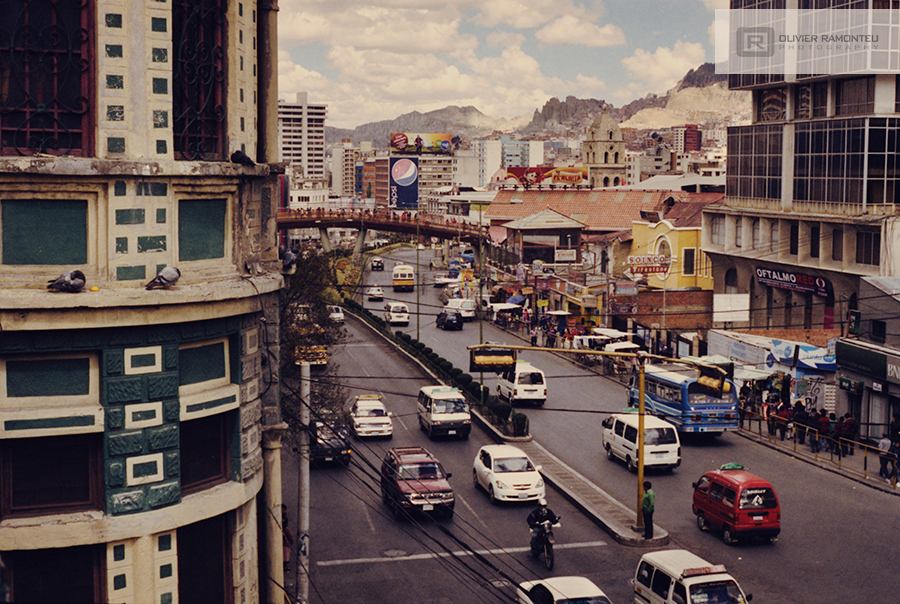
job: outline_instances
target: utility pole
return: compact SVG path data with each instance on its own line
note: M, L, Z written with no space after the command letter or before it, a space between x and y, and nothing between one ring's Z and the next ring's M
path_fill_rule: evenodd
M310 409L311 401L310 364L306 362L301 362L301 382L300 391L301 397L300 418L303 428L300 432L298 491L298 509L297 562L295 566L295 582L297 586L297 599L299 603L306 604L309 600L309 561L310 499L309 494L310 472ZM303 571L299 572L302 565Z
M644 476L644 452L645 436L644 432L645 418L645 362L646 358L644 354L639 353L638 358L639 362L638 389L638 462L637 485L636 530L642 532L644 528L644 523L642 509L643 488Z

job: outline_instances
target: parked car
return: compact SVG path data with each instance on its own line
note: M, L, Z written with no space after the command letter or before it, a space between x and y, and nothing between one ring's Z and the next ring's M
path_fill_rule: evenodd
M352 449L349 442L349 430L346 424L328 410L323 410L318 413L318 417L311 422L310 449L310 462L317 463L338 462L346 467L351 462Z
M540 473L540 466L535 465L523 450L511 445L484 445L478 452L473 463L473 480L475 487L484 489L493 504L503 501L535 501L545 496L545 485Z
M384 271L385 266L383 258L376 257L371 259L370 266L370 270L375 271Z
M392 439L392 414L386 410L382 396L377 394L357 395L349 411L349 422L351 430L356 437L368 437L383 436Z
M462 330L464 321L462 315L458 312L444 310L437 315L436 324L437 327L444 330Z
M610 600L603 591L587 578L578 576L562 576L523 582L517 587L517 604L567 604L571 603L584 604L610 604Z
M336 305L328 305L329 319L333 322L340 324L343 324L345 319L344 313L341 307Z
M705 473L693 486L692 512L696 515L698 528L705 530L711 527L722 531L723 542L733 544L738 538L756 536L775 543L780 532L780 503L770 482L745 470L741 464L726 464L718 470Z
M384 296L384 291L382 287L377 286L369 287L366 294L369 301L379 301L383 300Z
M455 501L453 490L449 483L450 473L445 472L440 462L427 449L417 446L391 448L386 454L381 465L380 478L382 499L398 519L413 511L441 513L445 518L453 518Z

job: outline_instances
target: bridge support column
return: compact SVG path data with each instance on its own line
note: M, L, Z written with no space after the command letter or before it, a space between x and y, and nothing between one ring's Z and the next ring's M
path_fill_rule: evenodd
M366 226L361 226L358 232L357 239L354 246L353 255L355 257L359 257L362 253L364 248L364 244L367 232Z
M322 245L323 252L328 253L333 252L333 247L328 235L328 229L325 227L320 227L319 230L320 238Z
M442 260L446 266L449 261L450 255L450 240L444 238L441 242L442 250Z

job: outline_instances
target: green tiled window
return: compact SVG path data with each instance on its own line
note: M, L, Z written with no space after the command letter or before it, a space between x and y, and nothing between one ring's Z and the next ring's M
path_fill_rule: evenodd
M160 236L144 236L138 237L137 250L139 253L165 251L166 249L166 238L165 234Z
M126 195L127 190L125 181L117 180L114 184L114 196L122 196Z
M168 62L168 53L166 48L153 48L151 52L151 56L152 62L159 63L164 63Z
M2 265L79 265L87 263L88 235L87 225L88 213L88 204L86 200L51 200L30 199L26 200L0 200L0 226Z
M109 58L119 58L123 57L123 49L122 45L107 44L105 48L106 50L106 56Z
M178 211L179 261L185 261L221 258L225 257L226 199L196 199L180 201Z
M109 137L107 140L107 149L109 153L125 153L125 138L121 137Z
M159 154L167 154L167 140L156 140L156 152Z
M153 128L168 128L168 112L164 110L153 110Z
M166 534L158 536L158 551L168 551L172 549L172 543L171 534Z
M141 280L146 279L146 266L124 266L116 268L116 278L118 281Z
M43 397L85 395L90 393L90 360L85 358L57 359L18 361L10 360L6 364L7 397Z
M151 20L151 30L155 32L167 32L167 22L165 18L153 17Z
M162 224L166 223L167 213L166 208L159 208L156 212L156 221L158 224Z
M116 254L124 254L128 252L128 237L117 237L115 241L116 249Z
M124 121L124 106L120 105L109 105L107 108L107 119L110 121Z
M113 555L114 561L123 561L125 558L125 546L122 544L118 544L113 547Z
M124 77L121 75L106 75L106 88L111 89L124 89Z
M188 348L184 348L179 351L179 385L186 385L210 381L227 377L227 363L225 341L219 341L211 344Z
M106 26L112 28L121 28L123 20L121 14L116 14L106 13L105 18Z
M168 94L168 80L165 78L152 78L152 87L153 93L158 94Z

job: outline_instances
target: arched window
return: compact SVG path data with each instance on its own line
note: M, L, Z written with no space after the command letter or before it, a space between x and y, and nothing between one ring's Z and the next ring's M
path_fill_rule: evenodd
M614 180L614 186L618 186L620 185L620 181L619 177L615 177Z
M610 153L606 152L604 154L604 163L609 163L609 154Z
M618 164L619 162L619 153L617 152L615 152L614 157L614 163Z
M604 177L603 180L603 187L608 187L610 182L610 181L609 177Z
M738 277L736 269L729 269L725 275L725 294L734 294L739 293L738 286Z

